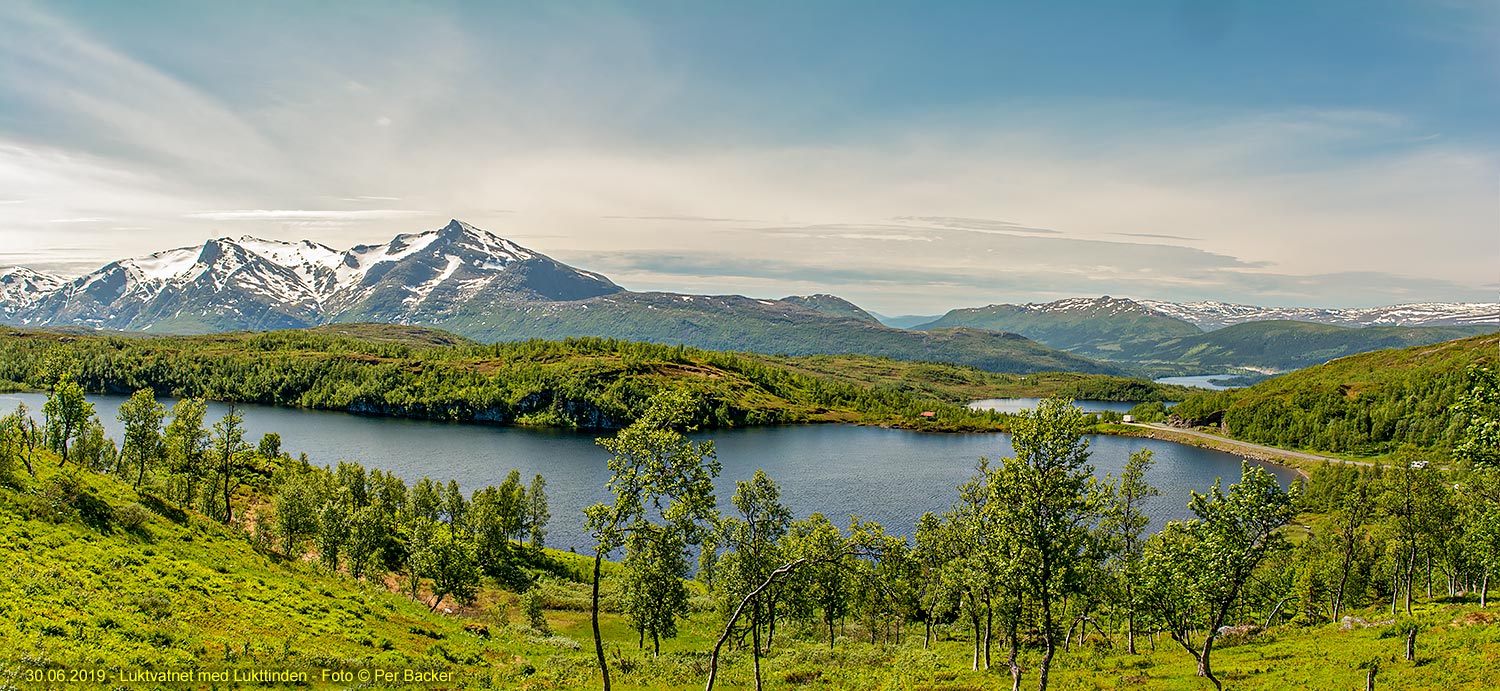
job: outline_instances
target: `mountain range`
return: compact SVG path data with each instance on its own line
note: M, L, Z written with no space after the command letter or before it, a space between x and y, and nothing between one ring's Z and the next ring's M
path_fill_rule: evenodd
M386 243L339 250L312 241L284 242L248 237L211 239L206 243L113 262L72 281L21 267L0 270L0 323L25 327L75 327L177 334L307 327L331 323L376 322L438 327L482 342L591 336L790 355L853 353L964 364L998 372L1070 371L1104 373L1167 371L1172 366L1217 370L1239 367L1281 371L1373 349L1434 342L1500 329L1500 303L1434 303L1362 309L1268 308L1218 302L1180 303L1105 297L958 309L908 328L894 328L847 300L827 294L766 299L626 290L600 274L572 267L456 219L435 230L398 235Z
M1106 297L1073 298L1047 303L1007 304L953 310L935 320L912 327L919 330L965 327L1018 333L1050 347L1096 359L1131 363L1137 367L1182 366L1198 371L1219 371L1230 368L1247 368L1277 373L1326 362L1330 359L1373 350L1426 344L1500 331L1500 303L1437 303L1357 309L1267 308L1216 302L1175 303Z
M23 327L83 326L101 329L187 334L246 329L269 330L345 322L379 322L439 327L481 341L599 336L727 350L742 350L793 355L859 353L903 359L953 362L998 372L1071 371L1118 374L1121 368L1043 346L1016 334L961 328L918 332L887 327L851 303L829 295L795 296L782 300L627 291L601 275L567 265L455 219L440 229L396 236L389 243L338 250L316 243L220 238L201 244L118 261L70 281L19 268L0 274L5 300L0 322Z

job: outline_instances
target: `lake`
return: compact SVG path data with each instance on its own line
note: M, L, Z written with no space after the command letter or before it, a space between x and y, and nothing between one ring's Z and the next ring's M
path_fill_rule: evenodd
M721 509L728 508L735 481L749 478L760 467L782 486L783 500L800 518L818 510L844 528L851 513L880 522L891 534L908 535L923 512L945 510L956 498L955 486L972 476L975 463L982 455L996 460L1011 454L1008 434L936 434L846 425L802 425L713 431L703 436L714 439L723 470L717 484ZM546 476L552 517L547 545L586 552L592 543L585 532L581 508L606 499L607 454L594 443L594 434L361 416L347 413L243 405L247 438L253 445L266 431L280 432L284 449L294 456L304 451L315 464L330 465L345 459L396 473L410 483L425 475L440 480L456 479L466 492L499 484L512 467L520 470L527 483L535 472ZM1147 478L1163 492L1145 506L1158 527L1166 520L1191 517L1185 507L1191 490L1204 491L1220 476L1229 483L1239 479L1239 459L1229 454L1155 440L1095 435L1090 441L1096 473L1118 475L1131 452L1144 447L1154 450L1157 463ZM89 396L107 431L118 442L123 431L115 418L122 396ZM44 394L0 394L0 415L24 401L39 420ZM1267 466L1285 485L1296 475L1291 469ZM210 420L216 420L228 410L225 404L210 404Z
M1191 386L1214 390L1224 390L1232 388L1243 388L1239 386L1226 386L1215 383L1211 380L1224 380L1232 378L1236 375L1220 374L1209 374L1207 375L1195 375L1164 377L1154 380L1154 383L1173 385Z
M967 404L971 409L982 410L990 410L1003 413L1017 413L1024 409L1035 409L1042 399L1038 398L998 398L977 400ZM1095 412L1112 411L1122 413L1127 412L1140 403L1136 402L1102 401L1084 399L1073 401L1074 406L1079 408L1086 412Z

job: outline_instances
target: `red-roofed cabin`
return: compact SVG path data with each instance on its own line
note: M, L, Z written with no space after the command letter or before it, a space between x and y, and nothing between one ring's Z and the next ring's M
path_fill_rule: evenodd
M935 411L923 411L920 415L925 418L935 418Z

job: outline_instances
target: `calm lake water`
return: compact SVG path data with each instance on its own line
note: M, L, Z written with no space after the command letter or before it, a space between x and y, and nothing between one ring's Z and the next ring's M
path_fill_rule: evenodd
M749 478L760 467L782 486L784 502L800 517L820 510L842 528L851 513L880 522L891 534L908 535L923 512L945 510L956 498L955 486L972 476L975 463L982 455L996 460L1011 454L1008 434L933 434L846 425L806 425L712 431L723 470L717 484L721 508L728 507L735 481ZM609 499L605 491L608 455L594 443L593 434L359 416L345 413L240 405L252 444L268 431L281 433L284 449L294 455L304 451L315 464L330 465L345 459L396 473L410 483L425 475L440 480L456 479L466 492L501 483L511 468L519 469L528 483L534 473L546 475L552 516L548 546L586 551L591 543L583 529L582 507ZM1229 454L1153 440L1102 436L1090 439L1096 473L1118 475L1131 452L1144 447L1154 450L1157 463L1147 478L1163 492L1146 506L1158 526L1167 520L1191 517L1185 507L1191 490L1204 491L1220 476L1228 483L1239 480L1239 459ZM122 428L115 418L122 396L90 396L110 436L119 441ZM40 394L0 394L0 415L24 401L38 419L45 397ZM1284 484L1296 476L1292 470L1267 465ZM226 404L210 404L209 417L215 420L227 411Z
M1017 413L1024 409L1034 409L1042 399L1036 398L999 398L973 401L969 404L970 408L980 410L991 410L1003 413ZM1139 404L1134 402L1101 401L1095 400L1075 400L1074 405L1086 412L1095 412L1112 411L1124 413Z
M1241 388L1236 386L1225 386L1214 383L1210 380L1223 380L1231 378L1235 375L1219 374L1210 374L1208 375L1195 375L1166 377L1154 380L1155 383L1174 385L1192 386L1214 390L1223 390L1231 388Z

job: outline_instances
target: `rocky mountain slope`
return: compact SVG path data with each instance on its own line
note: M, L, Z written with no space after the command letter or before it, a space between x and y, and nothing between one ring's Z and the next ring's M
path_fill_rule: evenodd
M972 365L999 372L1066 371L1116 374L1120 369L1049 348L1012 334L970 329L917 332L885 327L851 303L825 294L781 300L626 291L603 276L569 266L455 219L440 229L397 236L387 243L339 250L308 241L292 243L246 237L213 239L201 245L113 262L90 274L65 282L24 270L12 270L2 321L19 327L75 326L160 333L181 333L296 328L331 323L373 322L434 326L483 341L596 336L788 355L854 353Z

